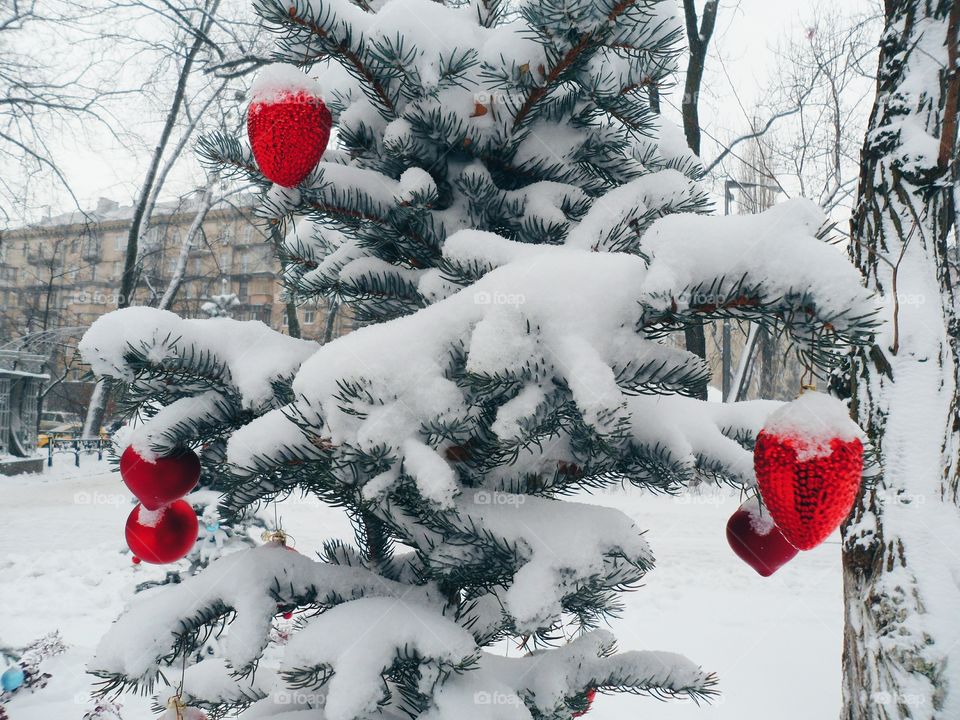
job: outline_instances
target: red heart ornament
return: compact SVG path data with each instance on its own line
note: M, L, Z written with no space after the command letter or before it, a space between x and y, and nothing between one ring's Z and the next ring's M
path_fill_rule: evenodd
M860 485L863 466L863 446L859 439L844 440L834 437L818 452L811 453L807 438L782 436L760 431L754 449L754 465L760 494L776 525L790 543L800 550L809 550L823 542L839 525L851 510Z
M746 502L729 518L726 528L727 540L734 553L763 577L768 577L798 554L797 548L790 544L776 526L769 514L762 514L759 502L754 497Z
M145 510L141 503L137 505L130 514L126 522L125 535L128 546L135 556L148 563L161 564L173 562L186 556L195 544L198 534L198 520L190 504L183 500L178 500L156 511Z
M327 146L332 126L331 114L320 97L300 90L293 92L279 92L272 98L260 101L254 100L249 106L247 120L248 135L254 156L263 175L276 184L290 188L296 187L317 165Z
M196 486L199 480L201 468L199 458L192 450L186 449L172 455L151 461L141 455L130 445L123 453L120 460L120 473L125 483L147 510L156 510L186 495Z

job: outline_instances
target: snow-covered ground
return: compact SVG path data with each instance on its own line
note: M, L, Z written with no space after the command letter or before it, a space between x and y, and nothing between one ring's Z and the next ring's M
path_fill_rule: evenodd
M659 563L641 590L625 596L625 616L613 625L622 649L641 648L678 651L719 674L722 697L707 706L623 696L599 696L587 718L606 720L640 717L674 720L805 720L838 716L842 616L839 553L836 537L814 551L802 553L771 578L760 578L729 551L724 534L725 521L740 503L734 493L725 490L672 498L617 491L595 495L584 501L619 507L645 528ZM58 458L59 464L42 476L0 477L4 490L0 513L0 609L0 645L21 646L57 628L71 648L66 654L45 663L42 669L55 675L47 688L32 694L22 692L6 707L12 720L78 720L90 706L87 697L91 680L83 668L98 639L131 596L135 583L162 573L161 569L131 565L123 540L123 525L132 505L129 493L107 464L85 457L77 470L67 458ZM325 537L353 538L343 513L308 501L289 500L280 507L284 526L295 539L298 550L308 554ZM129 697L124 699L124 720L152 719L147 699Z

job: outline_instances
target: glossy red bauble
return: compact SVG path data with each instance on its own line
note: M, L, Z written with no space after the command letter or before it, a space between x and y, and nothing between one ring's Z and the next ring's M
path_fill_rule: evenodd
M131 445L123 453L120 460L120 473L124 482L146 509L155 510L183 497L193 489L199 481L201 468L199 458L192 450L186 449L170 456L157 458L153 461L144 459Z
M798 550L789 543L774 523L769 513L763 515L759 502L754 498L744 503L729 519L726 528L727 540L734 553L763 577L768 577L798 554Z
M290 188L296 187L317 165L327 146L332 126L331 114L320 97L301 90L277 94L268 100L251 102L248 110L247 123L249 141L256 161L263 175L276 184Z
M829 439L822 451L811 453L805 438L777 435L762 430L757 437L754 452L754 465L760 494L776 525L791 544L801 550L809 550L823 542L839 525L851 510L859 488L863 466L863 446L859 439Z
M128 517L125 530L126 541L131 551L144 562L162 564L173 562L186 556L194 546L198 535L199 524L193 508L185 500L178 500L156 511L148 511L139 503Z

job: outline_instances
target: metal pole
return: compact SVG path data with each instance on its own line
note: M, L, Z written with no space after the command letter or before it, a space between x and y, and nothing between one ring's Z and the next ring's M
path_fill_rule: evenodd
M721 380L722 402L730 402L731 368L732 364L731 351L731 333L730 320L726 317L722 322L722 334L721 351L722 365L721 370L722 376ZM729 216L732 197L732 188L737 185L736 181L726 179L724 185L724 216Z

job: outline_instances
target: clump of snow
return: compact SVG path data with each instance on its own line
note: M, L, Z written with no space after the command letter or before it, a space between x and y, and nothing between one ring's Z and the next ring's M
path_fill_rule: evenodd
M712 217L689 214L670 215L657 221L643 238L643 249L653 257L646 286L651 304L665 306L676 303L682 307L718 302L724 291L743 280L761 285L764 300L806 293L816 294L817 309L829 317L849 314L867 316L876 313L876 303L863 287L857 270L830 246L813 237L825 221L822 210L809 200L794 199L755 215ZM677 297L677 288L697 288L711 287L716 297ZM724 280L718 285L711 284L719 278Z
M415 195L426 195L438 192L433 178L424 170L417 167L410 167L402 173L399 182L399 191L397 199L402 203L408 203L413 201Z
M438 612L414 605L402 598L364 598L335 607L311 622L291 640L287 647L284 665L290 669L323 666L331 667L334 674L326 686L325 716L330 720L350 720L376 713L379 704L384 698L386 687L382 676L399 654L417 653L424 658L427 666L461 666L479 653L470 633Z
M412 438L405 441L402 446L404 470L415 479L418 490L422 496L445 508L452 507L454 497L458 492L455 474L443 458L434 450L418 440Z
M134 381L136 371L126 360L131 349L144 353L151 363L188 363L206 359L221 363L225 371L219 379L233 386L240 394L244 408L260 408L273 399L273 382L293 375L304 361L319 347L315 342L292 338L272 330L260 321L239 321L227 318L185 320L171 312L145 307L131 307L105 314L96 320L87 331L79 344L79 351L94 373ZM173 409L167 421L179 413Z
M805 391L795 400L784 405L769 417L762 430L767 434L782 438L790 438L797 452L797 459L801 462L826 456L832 452L830 440L837 439L846 443L855 439L865 440L863 432L850 417L849 411L843 402L826 394L814 391Z
M755 495L748 499L738 509L748 514L751 528L759 535L766 536L776 527L774 522L769 512L765 511L758 495Z
M235 668L244 668L257 659L266 645L272 617L277 613L277 591L288 601L317 592L319 602L336 602L367 596L404 596L428 607L434 605L427 588L416 588L393 582L364 569L318 563L288 548L273 543L250 550L240 551L217 559L202 573L184 580L182 584L163 587L141 597L111 628L101 641L91 665L93 670L123 674L131 678L150 678L156 673L156 660L168 654L177 633L190 624L200 611L234 609L237 614L223 643L224 658Z
M322 93L318 83L292 64L283 63L273 63L262 68L258 73L251 87L251 104L278 102L288 96L303 93L310 96L320 97Z

